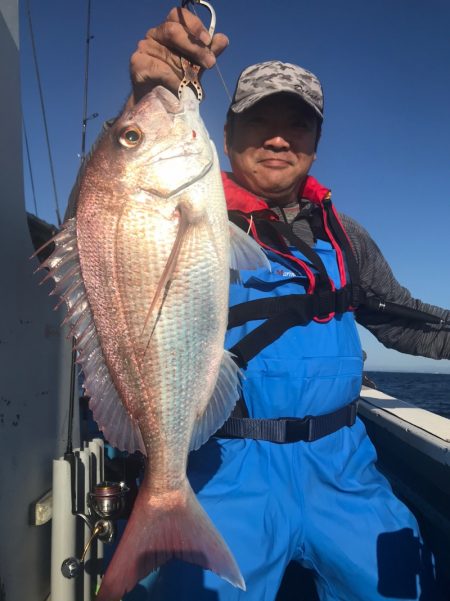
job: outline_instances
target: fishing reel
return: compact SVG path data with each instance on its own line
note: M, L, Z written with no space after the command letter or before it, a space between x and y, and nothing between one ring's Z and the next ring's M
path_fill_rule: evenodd
M78 517L82 518L91 531L91 535L83 550L80 560L74 557L69 557L64 560L61 566L61 571L64 577L70 579L75 577L80 574L84 567L84 561L87 553L93 542L97 539L106 544L111 543L114 537L115 531L114 523L121 515L125 507L125 496L130 491L124 482L111 482L105 481L95 485L93 492L89 492L87 496L87 502L89 510L88 514L76 513Z

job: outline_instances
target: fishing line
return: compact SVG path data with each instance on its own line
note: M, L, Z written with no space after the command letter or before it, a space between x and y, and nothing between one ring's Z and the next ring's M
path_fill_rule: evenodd
M51 150L48 129L46 114L43 96L40 73L37 59L37 55L30 7L30 0L27 0L27 11L29 28L32 47L32 52L38 87L43 121L48 155L53 188L55 205L55 209L58 225L60 227L62 222L60 214L58 195L57 193L54 167Z
M216 63L215 65L216 71L221 81L227 96L230 103L230 105L232 101L232 97L228 87L227 86L217 62Z
M25 144L27 160L28 167L33 198L35 214L39 218L37 206L37 202L35 190L34 180L31 162L27 132L25 123L24 118L22 112L22 121Z

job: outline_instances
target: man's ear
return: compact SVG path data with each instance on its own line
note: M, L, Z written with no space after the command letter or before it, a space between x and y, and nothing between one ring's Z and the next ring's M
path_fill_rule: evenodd
M229 156L228 146L227 139L227 126L225 123L224 128L224 135L223 144L224 152L227 157Z

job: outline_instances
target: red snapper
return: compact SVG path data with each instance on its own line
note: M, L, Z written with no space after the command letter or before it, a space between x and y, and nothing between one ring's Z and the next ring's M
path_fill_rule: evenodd
M230 269L252 269L269 264L258 246L242 231L229 224L216 152L200 117L198 103L189 89L184 90L182 102L163 87L157 87L104 132L80 175L71 217L54 240L56 249L45 264L56 284L54 292L61 295L68 307L67 319L75 338L91 408L101 430L111 445L130 452L139 450L148 457L146 473L125 531L104 577L98 596L99 601L118 601L136 582L174 556L203 566L244 590L245 584L231 552L196 499L185 474L189 450L199 448L227 419L239 396L239 370L224 347L227 318Z

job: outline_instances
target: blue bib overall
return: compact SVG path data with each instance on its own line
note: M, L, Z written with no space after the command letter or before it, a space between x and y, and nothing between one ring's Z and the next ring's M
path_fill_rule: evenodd
M173 561L162 568L149 598L168 601L274 601L286 567L292 559L314 571L318 593L322 601L378 601L389 599L436 599L422 596L418 574L420 542L416 520L405 506L394 496L388 483L375 468L376 452L358 418L354 427L345 427L316 441L283 444L247 439L213 438L190 457L188 476L199 500L230 547L246 582L247 592L237 589L212 573L190 564ZM362 351L352 312L345 312L324 323L312 321L306 325L292 327L250 361L244 372L243 395L251 418L298 417L330 413L359 397L362 372ZM307 282L301 271L291 262L269 253L273 271L242 272L242 285L231 285L230 305L269 296L305 293ZM335 252L329 243L318 240L315 248L337 288L340 284ZM226 346L230 348L261 322L252 321L228 331ZM390 562L383 550L396 560ZM300 259L298 250L290 249Z

